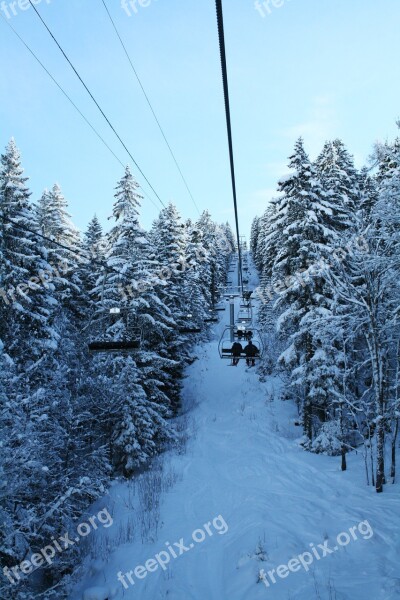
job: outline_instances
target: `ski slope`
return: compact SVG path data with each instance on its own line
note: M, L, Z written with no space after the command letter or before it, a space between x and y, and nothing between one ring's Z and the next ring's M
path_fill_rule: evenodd
M340 459L307 454L295 443L301 432L294 424L297 413L293 403L279 401L280 380L274 376L261 384L254 369L246 370L242 360L237 368L218 358L218 339L229 317L227 310L213 329L212 341L197 347L197 359L187 370L183 393L183 415L177 422L188 428L189 439L182 452L168 451L155 468L162 481L160 496L156 498L154 472L142 474L134 483L116 482L99 507L107 506L113 515L114 525L93 538L93 559L88 559L82 567L82 579L70 599L107 600L112 598L130 600L310 600L315 598L345 600L391 600L400 597L400 506L398 485L387 485L381 495L366 486L361 454L348 455L348 472L340 472ZM284 577L275 574L279 565L288 565L290 560L318 548L318 544L336 550L314 559L307 568L280 570ZM161 557L156 568L150 560L148 571L138 570L142 578L135 576L135 568L157 555ZM354 535L348 545L338 546L337 536L352 529ZM168 545L177 555L161 567ZM260 570L271 571L276 583L267 575L265 582L259 580ZM203 530L204 541L193 542L192 532ZM150 500L150 511L145 516L141 507L145 497ZM130 572L134 585L124 576L125 586L116 576ZM182 544L189 549L178 556ZM311 559L302 556L305 564Z

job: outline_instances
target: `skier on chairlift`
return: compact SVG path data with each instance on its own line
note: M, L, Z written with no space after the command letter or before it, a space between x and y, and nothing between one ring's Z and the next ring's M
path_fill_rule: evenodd
M234 342L231 349L232 353L232 366L237 366L239 362L241 353L243 350L242 346L238 341Z
M246 356L246 363L248 367L254 367L255 365L255 358L259 353L258 347L253 344L253 343L250 338L248 343L244 349L244 352Z

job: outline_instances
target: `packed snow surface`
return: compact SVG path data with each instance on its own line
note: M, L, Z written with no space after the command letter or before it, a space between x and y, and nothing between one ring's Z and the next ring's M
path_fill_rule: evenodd
M243 360L234 368L218 356L218 339L229 317L228 308L214 328L212 341L196 348L197 359L187 370L183 393L183 415L176 421L188 429L188 441L180 452L171 449L151 472L142 474L132 482L116 482L103 502L113 513L114 524L93 540L92 558L85 562L83 579L70 599L102 600L114 598L129 600L312 600L388 600L400 598L400 506L398 485L386 484L384 494L376 494L373 487L366 487L362 453L348 455L348 471L340 472L340 458L305 453L296 441L302 433L296 425L297 412L294 404L278 399L282 383L278 377L270 377L261 383L255 369L246 369ZM120 571L124 576L125 585L116 577ZM147 498L149 505L147 513L142 510ZM159 498L154 491L157 486L161 489ZM133 585L125 574L130 572Z

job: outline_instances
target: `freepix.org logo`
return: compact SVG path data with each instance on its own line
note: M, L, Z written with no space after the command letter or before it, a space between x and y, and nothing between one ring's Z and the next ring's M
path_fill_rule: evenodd
M31 8L31 4L29 0L20 0L8 2L2 0L0 3L0 10L4 15L8 19L17 16L20 11L25 11ZM52 0L32 0L32 4L35 5L42 3L50 4Z
M255 0L254 5L255 8L262 18L265 18L268 14L268 16L272 14L274 10L282 7L291 0Z
M146 8L150 6L155 0L121 0L121 7L127 15L127 16L131 17L133 14L136 15L138 14L140 8Z
M133 569L123 574L120 570L117 577L125 589L129 589L129 585L133 586L136 583L134 577L138 580L144 579L148 574L153 572L160 568L164 571L167 571L167 566L171 561L192 550L195 546L204 542L208 537L212 537L215 532L220 535L224 535L228 530L228 526L221 514L212 520L206 523L200 528L193 531L191 537L191 541L187 542L182 538L177 542L171 543L165 542L166 549L163 549L154 556L146 560L143 565L138 565Z
M71 539L69 532L67 532L62 536L57 539L53 537L51 543L41 549L37 552L31 555L29 560L24 560L19 564L12 567L3 567L3 576L7 577L11 584L16 585L24 578L43 566L52 565L55 557L69 548L79 543L81 539L86 537L94 530L98 529L99 524L106 528L113 526L113 519L105 507L95 515L91 516L87 522L81 522L76 529L76 535Z
M308 572L315 559L318 561L333 554L349 544L359 539L359 534L365 540L370 539L374 533L372 528L368 521L364 520L359 523L356 526L350 527L348 531L344 531L337 535L336 540L336 544L332 547L329 546L329 540L325 540L322 544L309 543L310 550L291 558L287 564L282 564L266 573L264 569L260 570L259 579L268 589L273 584L277 584L277 578L284 579L290 575L303 569Z

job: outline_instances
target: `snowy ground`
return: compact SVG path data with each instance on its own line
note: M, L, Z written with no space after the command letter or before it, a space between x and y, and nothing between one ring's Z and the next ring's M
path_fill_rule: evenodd
M113 513L114 525L98 533L92 552L97 560L88 560L83 567L83 581L69 599L102 600L110 599L141 600L290 600L332 599L343 600L388 600L400 598L400 508L399 487L388 485L380 496L365 485L363 461L360 454L348 456L348 472L340 472L340 459L311 455L300 449L295 441L300 431L292 424L297 413L292 403L279 401L280 380L272 377L265 383L260 383L254 370L246 371L243 363L234 369L218 358L218 338L228 318L227 310L214 330L214 340L197 348L198 359L188 368L185 382L182 424L188 427L190 437L181 452L168 452L150 473L146 473L130 484L117 482L99 507L107 506ZM290 563L293 570L281 568L279 578L275 569L306 552L303 563L313 561L307 572L298 562ZM161 569L170 545L177 556L182 549L181 538L188 550L170 561ZM130 573L134 586L125 575L127 590L117 578L117 572ZM261 569L267 572L275 570L265 583L257 581ZM148 571L135 568L162 552L158 562L148 561ZM322 558L324 542L332 552ZM147 503L151 509L146 513L139 507ZM347 546L340 547L336 536L346 532L339 540ZM321 558L317 560L310 543Z

